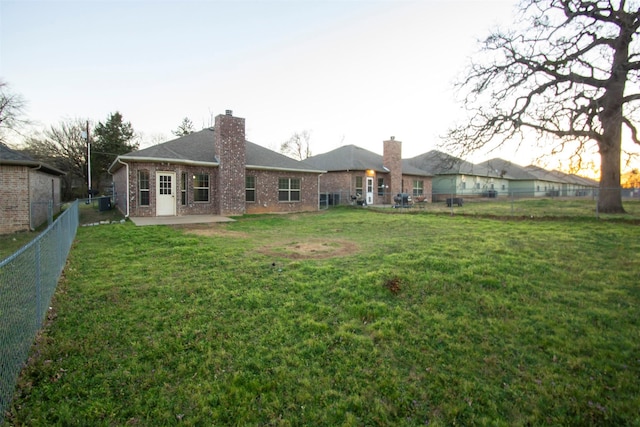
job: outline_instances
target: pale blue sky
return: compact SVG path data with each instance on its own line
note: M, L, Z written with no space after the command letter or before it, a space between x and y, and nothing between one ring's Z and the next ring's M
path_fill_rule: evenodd
M462 72L466 59L479 48L474 42L484 36L497 22L509 22L515 2L511 0L329 1L132 1L22 1L0 0L0 77L27 100L29 117L44 127L66 118L85 118L104 121L109 113L119 110L146 142L168 139L186 115L198 129L209 124L212 117L229 109L246 120L248 140L274 149L296 131L310 130L313 154L320 154L344 144L354 144L381 154L383 141L392 135L402 142L404 158L432 150L457 116L460 106L453 103L452 79ZM533 153L520 152L514 159L526 165Z

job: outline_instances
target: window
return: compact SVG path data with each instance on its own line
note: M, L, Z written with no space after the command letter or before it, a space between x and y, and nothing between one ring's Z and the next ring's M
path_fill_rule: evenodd
M245 181L245 196L246 202L255 202L256 200L256 177L254 176L246 176Z
M466 182L464 181L462 181L462 188L463 190L466 189Z
M181 176L181 205L184 205L183 206L187 204L187 173L182 173Z
M422 180L414 180L413 183L413 196L419 196L423 195L424 186Z
M481 188L481 184L482 183L478 182L476 184L476 189L480 189Z
M378 178L378 196L384 196L385 190L384 183L384 179L382 178Z
M193 187L194 189L194 194L193 198L194 202L209 202L209 174L195 174L194 177Z
M300 179L294 178L279 178L279 185L278 200L282 202L300 201Z
M162 195L172 195L172 176L168 175L159 175L159 194Z
M150 202L149 195L149 172L145 170L140 170L138 173L139 200L139 206L149 206Z
M358 194L362 195L363 193L363 179L361 176L357 176L356 178L355 176L355 190L356 194Z

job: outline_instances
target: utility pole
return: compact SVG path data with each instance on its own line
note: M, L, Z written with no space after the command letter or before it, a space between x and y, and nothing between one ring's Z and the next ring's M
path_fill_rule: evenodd
M88 182L87 180L88 188L88 195L87 204L90 204L92 200L92 193L91 170L91 148L89 128L89 121L87 121L86 126L86 134L82 136L86 136L87 148L87 170Z

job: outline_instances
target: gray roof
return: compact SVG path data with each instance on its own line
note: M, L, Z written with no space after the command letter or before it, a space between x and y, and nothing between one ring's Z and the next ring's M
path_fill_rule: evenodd
M461 174L483 176L497 176L485 166L477 165L437 150L432 150L428 152L406 160L407 163L432 175L459 175Z
M36 168L52 175L63 175L66 173L42 162L38 161L23 153L11 149L0 142L0 164L10 165L25 166Z
M316 167L328 171L356 171L373 170L380 173L388 173L389 169L383 164L383 156L354 145L347 145L338 148L326 153L310 157L304 161ZM402 173L407 175L430 176L428 173L402 161Z
M576 185L580 185L592 187L596 187L599 185L597 181L584 177L573 174L568 174L557 170L549 171L538 166L530 165L524 168L541 180L543 180L564 183L568 183Z
M526 168L510 161L499 158L494 158L481 163L477 165L488 169L493 176L498 176L512 180L533 180L537 179L534 175L530 173Z
M214 166L219 165L219 159L214 147L214 132L212 128L208 128L160 144L123 155L117 157L123 161L157 161ZM250 169L262 169L285 170L302 172L321 173L325 170L319 170L311 165L291 158L245 140L246 151L245 156L246 167ZM121 165L117 160L111 165L110 170L115 172Z

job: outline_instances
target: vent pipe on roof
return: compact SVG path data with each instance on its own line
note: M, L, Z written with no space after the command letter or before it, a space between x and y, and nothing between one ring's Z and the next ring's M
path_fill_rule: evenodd
M232 116L232 110L225 110L225 115L230 116Z
M395 136L391 136L390 139L391 141L395 140Z

